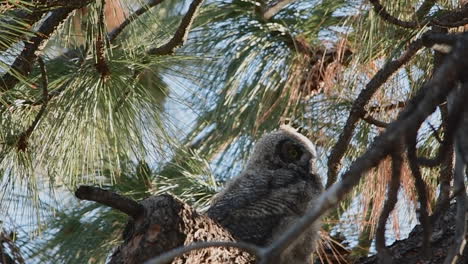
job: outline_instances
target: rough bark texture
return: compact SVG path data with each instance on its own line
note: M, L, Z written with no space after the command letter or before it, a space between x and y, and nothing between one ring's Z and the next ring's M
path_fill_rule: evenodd
M423 232L422 227L419 225L414 228L407 239L397 241L392 245L388 247L393 257L393 263L404 264L436 264L443 263L447 254L454 243L453 239L455 232L456 206L452 205L450 209L445 212L434 224L431 240L431 248L429 258L425 259L421 256ZM377 264L378 260L377 256L371 256L373 257L363 258L356 262L358 264ZM462 255L461 255L456 263L463 264L468 263L468 250L466 247Z
M189 206L169 195L160 195L151 197L140 202L146 211L142 216L134 220L130 220L124 232L124 242L116 250L112 256L109 264L134 264L143 262L170 250L178 247L191 244L198 241L235 241L230 233L224 229L208 217L198 214ZM206 248L208 249L196 250L174 260L172 264L193 263L236 263L240 264L255 263L254 258L247 253L234 248Z

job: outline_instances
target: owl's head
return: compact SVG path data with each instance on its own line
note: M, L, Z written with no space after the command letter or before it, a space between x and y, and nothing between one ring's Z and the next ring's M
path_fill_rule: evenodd
M257 142L248 165L262 164L268 167L274 168L287 167L291 165L289 164L295 165L308 170L313 166L313 162L316 157L316 151L312 142L303 135L299 133L293 128L291 126L283 125L279 129L264 136Z

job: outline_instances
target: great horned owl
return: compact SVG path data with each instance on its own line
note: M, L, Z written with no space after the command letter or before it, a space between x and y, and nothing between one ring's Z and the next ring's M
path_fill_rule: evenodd
M258 141L244 171L228 183L225 189L214 198L211 206L207 212L208 216L214 219L231 232L236 239L262 246L269 244L289 226L302 216L309 208L313 207L316 199L323 190L323 186L320 178L315 171L314 161L316 157L316 151L309 139L298 133L291 126L283 126L278 130L266 135ZM299 239L282 254L281 263L310 263L310 256L314 248L319 223L317 222L304 232Z

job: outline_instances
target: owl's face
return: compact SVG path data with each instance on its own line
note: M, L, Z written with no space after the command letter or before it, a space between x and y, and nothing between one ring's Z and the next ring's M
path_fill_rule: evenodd
M269 168L288 168L296 166L304 169L310 171L313 165L313 161L316 157L315 147L310 140L298 132L293 128L289 126L281 126L280 129L265 136L256 144L251 160L250 164L254 164L258 165L261 164Z

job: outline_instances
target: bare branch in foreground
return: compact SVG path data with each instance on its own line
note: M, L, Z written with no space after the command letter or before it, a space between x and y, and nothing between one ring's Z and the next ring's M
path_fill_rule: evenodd
M329 188L336 181L339 168L340 168L340 163L345 153L353 134L355 128L359 120L366 112L364 108L368 102L380 86L387 81L387 79L414 56L418 50L422 48L422 41L419 39L410 44L407 50L398 58L385 64L383 68L379 70L360 93L354 102L344 127L336 143L332 149L327 163L328 169L328 178L326 188Z
M174 53L175 49L184 44L185 43L192 24L196 16L196 15L204 0L194 0L190 5L188 10L185 16L183 17L181 22L173 37L165 44L159 47L148 50L148 54L153 55L168 55Z
M415 186L418 194L419 202L419 220L422 226L423 230L423 257L429 257L430 238L432 229L429 219L428 207L427 188L426 184L423 180L419 165L418 165L416 152L417 130L407 135L407 153L409 166L411 170L413 176L415 180Z
M266 249L268 258L262 259L262 263L271 263L272 259L270 257L283 251L289 245L309 226L321 216L329 209L337 205L359 182L362 176L366 172L370 169L378 165L381 160L391 153L399 140L404 137L407 132L414 130L414 127L419 127L422 122L435 110L440 103L444 102L446 97L453 88L454 83L464 74L464 69L468 68L468 63L465 59L468 55L468 34L463 34L460 38L455 48L447 57L444 63L433 76L435 77L422 87L424 91L422 100L418 100L417 105L411 105L415 102L412 101L399 116L397 120L391 123L387 129L379 136L375 140L369 149L354 162L343 176L341 181L333 185L324 192L317 200L317 206L310 211L277 239Z
M144 212L144 208L137 202L133 200L115 193L100 188L89 186L81 186L76 190L75 195L76 197L82 200L94 201L118 210L130 216L134 219L136 219L141 216Z
M463 253L466 243L466 223L467 219L466 202L465 175L465 170L466 166L462 157L457 153L456 158L454 178L454 190L460 190L456 196L457 208L456 221L454 243L453 247L449 251L444 261L444 264L455 264L457 260Z
M454 181L453 185L455 191L459 191L456 195L456 204L457 208L456 217L454 244L444 261L444 264L455 264L457 260L463 253L466 243L466 222L468 218L467 205L467 197L465 181L466 177L466 168L467 164L466 153L466 131L468 124L468 107L465 100L464 108L458 111L462 113L461 120L456 132L455 147L456 159L455 164ZM453 113L452 104L455 98L459 97L466 98L468 94L468 81L465 76L461 83L453 94L452 93L449 99L449 113Z
M388 189L387 199L380 215L378 222L378 226L376 232L376 248L378 252L379 263L392 263L392 257L388 249L385 245L385 237L386 223L391 212L394 208L398 200L398 191L400 187L401 170L403 162L401 150L401 146L397 150L392 153L392 174Z

